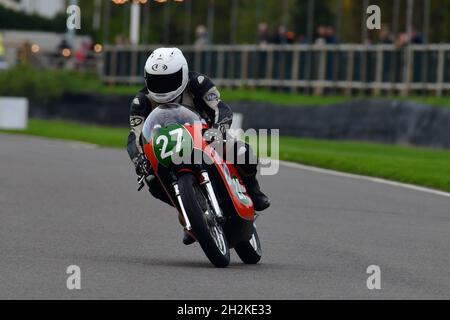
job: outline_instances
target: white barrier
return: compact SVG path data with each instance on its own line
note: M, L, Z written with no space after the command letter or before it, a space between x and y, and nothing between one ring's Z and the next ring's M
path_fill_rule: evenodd
M0 97L0 129L13 129L22 130L27 128L28 122L28 99L24 98L12 97Z

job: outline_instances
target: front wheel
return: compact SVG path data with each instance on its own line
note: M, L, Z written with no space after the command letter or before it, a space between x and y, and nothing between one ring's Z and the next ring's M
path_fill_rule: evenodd
M214 266L221 268L227 267L230 262L230 252L225 235L221 226L217 221L209 205L206 195L200 186L197 178L191 174L185 174L178 179L180 193L185 209L193 230L192 230L205 254Z
M261 259L262 255L262 251L260 242L258 234L256 228L254 227L253 235L249 241L242 242L236 245L235 249L238 255L242 261L246 264L257 264Z

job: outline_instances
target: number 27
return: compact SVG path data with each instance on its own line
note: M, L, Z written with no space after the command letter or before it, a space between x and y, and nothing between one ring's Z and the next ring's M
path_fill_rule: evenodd
M169 144L169 140L168 136L164 135L160 135L162 136L159 136L156 142L158 146L161 142L163 143L161 151L161 159L165 159L172 156L174 154L173 149L167 152L167 148ZM183 131L182 128L178 128L169 132L170 137L176 137L176 141L175 152L178 153L181 151L181 147L183 135Z

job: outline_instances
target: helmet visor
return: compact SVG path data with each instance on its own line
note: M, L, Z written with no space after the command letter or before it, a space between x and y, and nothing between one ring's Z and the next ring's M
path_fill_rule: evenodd
M175 91L181 87L183 82L183 69L180 69L178 72L166 75L160 75L150 74L146 73L146 84L149 91L158 94L162 94L169 93Z

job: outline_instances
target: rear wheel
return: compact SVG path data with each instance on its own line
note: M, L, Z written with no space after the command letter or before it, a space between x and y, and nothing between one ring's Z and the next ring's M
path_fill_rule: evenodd
M249 241L242 242L236 245L235 249L238 255L242 261L246 264L257 264L261 259L262 255L262 251L260 242L258 234L255 226L252 237Z
M230 262L230 253L227 241L221 225L219 224L208 203L207 197L198 182L198 180L193 174L185 174L179 178L179 187L182 200L185 207L186 213L192 226L193 232L205 254L214 266L221 268L227 267Z

